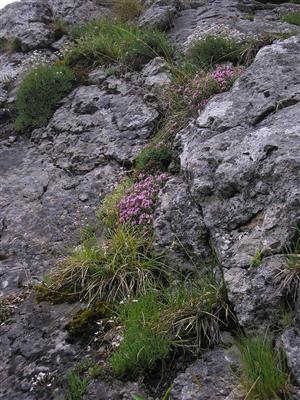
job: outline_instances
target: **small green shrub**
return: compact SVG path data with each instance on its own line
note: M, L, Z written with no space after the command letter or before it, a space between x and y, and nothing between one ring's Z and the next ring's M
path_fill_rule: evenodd
M75 83L75 77L73 73L69 68L65 67L40 66L31 71L24 79L18 91L16 101L17 117L15 123L16 130L19 132L25 132L45 125L57 106L58 102L71 91Z
M71 371L68 375L67 377L68 385L66 397L66 400L82 400L82 399L86 392L89 381L85 378L82 379L78 373L73 371Z
M106 20L108 21L97 21L91 22L72 31L73 38L74 36L77 42L67 55L65 60L67 64L72 66L79 64L87 66L100 65L109 65L114 63L118 63L132 69L138 69L153 58L157 56L161 56L170 59L174 53L174 48L169 43L165 34L157 30L151 29L142 29L135 26L120 22Z
M143 6L141 0L115 0L113 10L118 19L119 19L124 22L125 21L130 21L136 19L141 13L143 9Z
M6 53L6 52L10 53L18 51L22 50L21 49L21 43L20 39L16 38L8 38L0 37L0 53Z
M162 172L167 171L169 165L170 165L172 157L172 153L171 149L169 145L163 142L156 143L151 143L141 151L135 160L135 168L137 172L149 173L153 173L161 171Z
M51 27L53 31L55 40L59 40L62 36L67 35L68 35L69 31L68 25L66 21L60 20L55 20L51 23Z
M282 20L287 23L300 26L300 12L290 12L282 17Z
M231 39L220 37L209 36L205 38L198 41L192 45L188 52L188 56L193 63L199 67L207 70L218 64L227 62L231 62L235 65L240 64L243 52L243 45Z
M246 390L248 391L247 398L264 400L274 398L286 398L284 396L288 391L287 387L288 377L286 370L285 362L280 351L273 348L271 340L266 337L258 336L256 337L244 337L239 340L237 344L240 352L240 357L242 364L242 372L241 381Z

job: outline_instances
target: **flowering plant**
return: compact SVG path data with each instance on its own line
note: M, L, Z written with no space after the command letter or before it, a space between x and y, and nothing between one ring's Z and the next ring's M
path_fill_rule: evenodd
M235 81L243 71L243 67L234 67L227 65L217 65L215 70L206 73L202 71L197 74L187 85L180 87L179 91L182 93L187 104L193 109L202 109L213 95L229 90Z
M131 226L138 225L148 225L152 223L153 219L153 214L158 198L158 194L161 188L164 184L167 178L167 174L162 173L157 175L147 175L149 176L140 175L138 182L134 184L131 188L129 188L125 196L121 200L118 205L119 215L119 221L122 223L126 223Z

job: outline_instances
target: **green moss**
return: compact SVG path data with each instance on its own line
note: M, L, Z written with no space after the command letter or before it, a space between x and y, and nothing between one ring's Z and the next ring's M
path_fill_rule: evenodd
M62 290L54 291L50 282L45 282L45 281L35 286L36 300L39 303L43 301L49 302L53 304L58 304L66 302L68 303L72 303L78 300L79 296L76 292L75 294L72 286L66 287Z
M91 337L98 329L97 322L107 318L112 314L107 307L103 302L98 302L87 308L76 313L72 319L66 326L66 330L68 331L69 335L72 340L79 340L84 342L88 341Z

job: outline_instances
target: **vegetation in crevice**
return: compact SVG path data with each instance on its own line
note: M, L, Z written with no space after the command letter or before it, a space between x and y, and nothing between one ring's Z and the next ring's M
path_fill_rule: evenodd
M21 50L21 43L20 39L16 38L10 38L0 37L0 54L3 53L11 53L16 52Z
M87 67L99 65L108 65L116 63L131 70L139 69L153 58L157 56L161 56L171 61L175 51L174 47L168 41L166 35L158 30L147 28L142 29L133 24L126 23L115 20L102 20L100 21L93 21L82 26L73 29L71 35L75 41L75 45L71 49L66 55L65 60L66 65L73 66L78 64Z
M141 0L114 0L113 7L113 12L117 19L123 22L133 21L134 20L142 13L143 9L143 5Z
M250 264L251 267L259 267L261 263L264 256L265 255L263 250L257 250L255 254L252 258Z
M282 17L282 21L287 22L287 23L300 26L300 12L291 12L283 16Z
M272 333L266 332L265 335L252 336L246 337L241 337L237 343L241 361L241 382L247 393L247 398L252 399L258 399L262 400L276 398L289 399L289 376L285 358L283 352L278 348L274 347L270 337Z

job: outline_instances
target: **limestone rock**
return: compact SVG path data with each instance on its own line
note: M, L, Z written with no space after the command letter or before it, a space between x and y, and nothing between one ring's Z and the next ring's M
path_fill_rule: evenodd
M183 373L176 378L173 384L170 397L171 400L188 400L199 399L203 400L222 399L229 399L240 400L244 398L244 396L237 395L233 397L228 397L234 390L235 392L238 384L236 376L232 370L238 366L238 360L233 349L229 350L216 349L207 352L198 360L193 364Z
M259 52L254 63L246 70L230 92L216 96L206 107L195 122L181 132L178 138L182 146L181 161L182 168L188 178L189 189L192 197L202 211L204 222L215 244L225 270L224 278L228 286L229 294L241 323L249 326L258 326L263 321L259 319L259 308L267 302L264 291L259 289L261 279L270 279L261 275L261 270L246 272L257 251L263 251L266 256L281 253L286 244L294 240L297 235L295 228L300 225L300 202L299 159L300 139L298 127L300 122L300 88L298 78L300 71L300 36L266 47ZM269 276L275 275L277 260L267 261L266 270L273 269ZM253 284L253 291L258 290L253 296L239 296L237 292L242 289L248 292ZM240 276L242 281L250 280L248 289L237 284L236 276ZM243 312L252 309L250 319Z

